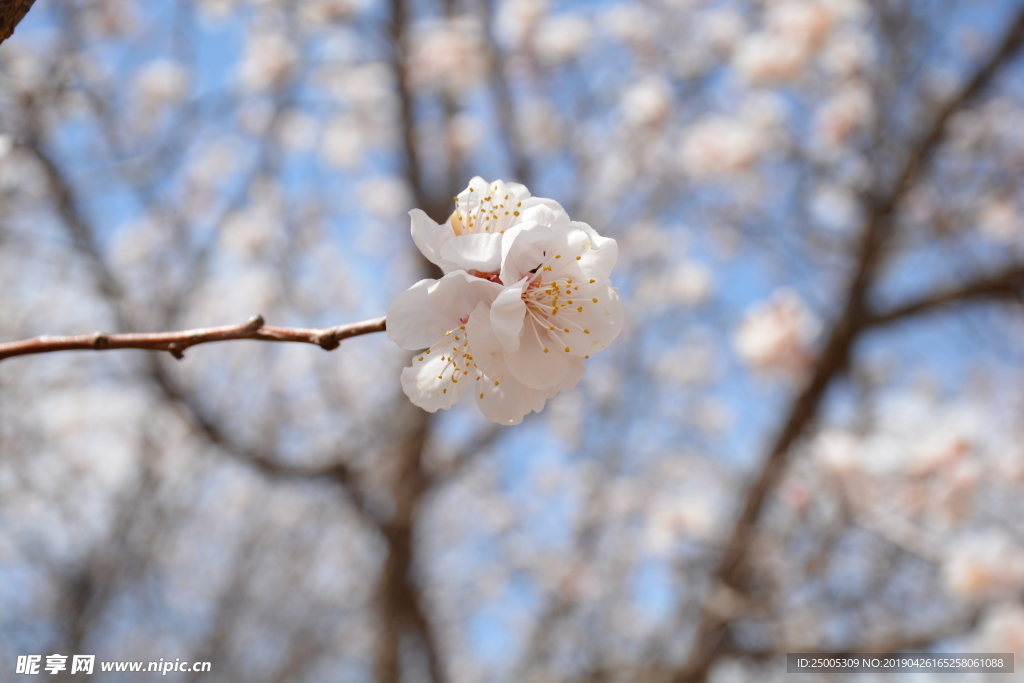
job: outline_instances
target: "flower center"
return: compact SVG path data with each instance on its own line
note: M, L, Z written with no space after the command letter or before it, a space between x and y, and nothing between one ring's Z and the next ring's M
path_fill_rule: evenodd
M447 332L441 340L433 345L427 353L441 353L441 361L445 363L436 378L440 380L448 379L451 383L456 384L476 367L470 349L466 326L468 315L460 320L460 326ZM447 394L448 388L442 388L443 393ZM418 360L422 362L426 356L421 356Z
M457 207L450 217L449 222L456 236L479 233L492 232L502 233L519 217L522 202L518 201L507 192L503 185L493 184L483 198L473 187L454 198Z
M472 269L468 271L469 275L481 278L502 285L504 285L499 276L499 273L495 272L488 273Z

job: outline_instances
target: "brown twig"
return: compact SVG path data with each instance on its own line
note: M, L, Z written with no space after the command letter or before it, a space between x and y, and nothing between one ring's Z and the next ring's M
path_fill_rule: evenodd
M337 348L343 339L386 330L386 318L382 317L356 323L325 328L293 328L266 326L261 315L254 315L245 324L170 332L110 334L98 333L69 336L45 336L0 344L0 361L16 356L74 350L87 350L138 349L168 352L176 358L182 359L186 349L196 345L220 341L243 340L308 343L330 351Z
M875 327L887 325L917 315L928 313L954 303L983 298L1014 297L1019 301L1024 282L1024 265L1017 265L986 276L981 277L957 286L935 292L913 301L871 315L866 324Z
M21 22L33 5L34 0L2 0L0 3L0 43L12 36L17 25Z

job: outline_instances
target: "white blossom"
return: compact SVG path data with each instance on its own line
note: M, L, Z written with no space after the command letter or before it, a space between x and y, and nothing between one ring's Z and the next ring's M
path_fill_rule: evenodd
M760 84L797 79L802 74L812 56L828 35L835 20L834 11L823 2L809 2L805 0L784 0L773 5L767 14L765 31L753 34L739 45L733 66L750 82Z
M190 82L188 71L181 65L165 59L153 61L141 67L135 76L134 83L135 91L141 105L147 109L155 109L179 103L188 93Z
M608 278L617 258L617 245L614 240L601 237L585 223L571 222L563 209L550 199L525 212L524 222L503 234L500 280L505 286L491 307L490 322L499 345L489 346L477 359L486 373L492 368L507 367L511 374L526 385L539 389L555 386L578 373L582 376L582 360L606 348L620 332L625 314L618 293Z
M697 122L688 132L682 143L682 166L690 175L698 178L728 174L748 168L755 162L764 150L764 141L756 127L739 118L731 118L720 116L712 116Z
M453 94L460 94L468 91L482 82L490 70L489 58L484 39L486 31L479 21L469 15L449 19L424 21L412 30L410 38L409 77L414 88L421 90L432 90L441 89Z
M623 97L622 106L623 115L626 121L632 125L639 127L651 126L656 125L664 120L672 104L673 97L670 85L664 78L657 76L651 76L640 81L628 89Z
M411 350L425 349L401 375L402 389L414 404L430 412L449 408L472 390L482 413L491 421L508 425L519 424L528 412L542 410L546 400L559 391L575 385L583 371L581 362L577 376L542 391L525 386L510 375L507 369L492 363L488 365L491 374L485 375L476 362L479 348L489 349L496 343L488 321L490 304L502 290L501 285L457 270L439 280L425 279L398 296L387 313L387 332L390 339L403 348Z
M751 310L745 317L735 337L735 347L742 358L756 368L769 370L796 371L802 369L811 358L811 344L819 331L820 323L808 309L797 293L788 289L780 289L773 294L767 302Z
M520 222L525 201L530 198L530 193L523 185L499 180L489 183L479 177L474 177L467 188L455 198L456 208L446 223L437 225L420 209L411 210L413 240L425 257L447 273L457 270L486 273L496 273L500 267L502 232Z
M555 66L572 60L584 52L591 41L591 25L585 18L575 15L562 15L543 19L538 27L534 36L534 50L540 62L549 66Z
M245 56L240 66L238 76L240 83L249 90L258 91L270 90L283 84L291 74L299 59L298 49L285 34L277 32L251 34L247 39L245 47Z
M1024 583L1024 554L1013 539L1001 531L989 530L982 533L961 538L948 548L943 568L943 575L947 586L952 593L969 600L978 600L1016 594Z
M388 334L399 346L411 350L427 348L402 375L402 387L413 403L431 412L451 406L468 392L473 381L480 409L489 420L504 424L518 424L528 412L541 410L547 398L575 387L585 372L584 359L604 349L618 336L624 317L618 294L608 279L617 258L617 242L599 235L585 223L571 222L563 208L551 199L531 197L524 186L474 178L469 187L456 198L457 208L445 225L434 224L422 211L412 210L412 236L426 257L449 272L440 280L423 280L398 296L388 312Z
M998 196L989 196L982 200L977 216L977 225L980 232L984 235L998 242L1009 244L1017 240L1021 234L1021 227L1020 212L1015 202L1010 198Z

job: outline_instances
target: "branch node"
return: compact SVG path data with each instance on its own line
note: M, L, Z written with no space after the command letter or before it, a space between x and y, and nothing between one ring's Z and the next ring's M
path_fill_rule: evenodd
M246 322L245 327L246 330L251 332L259 329L264 326L265 322L261 314L254 315Z
M92 345L93 349L100 350L107 348L109 346L110 342L109 338L104 334L100 332L97 332L93 334Z
M167 350L175 359L180 360L184 360L184 351L175 347L171 347Z
M338 333L336 329L332 329L315 337L315 342L323 349L329 351L336 349L340 346L340 342L338 339Z

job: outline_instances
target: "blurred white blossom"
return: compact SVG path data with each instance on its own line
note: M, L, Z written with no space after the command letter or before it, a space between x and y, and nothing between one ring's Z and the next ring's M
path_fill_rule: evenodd
M663 77L652 76L642 80L629 88L624 95L622 102L622 109L625 120L632 125L640 127L653 126L663 122L672 104L673 97L670 85Z
M295 151L307 151L312 148L318 134L318 126L315 118L299 111L290 110L281 116L278 126L278 137L283 147Z
M982 234L1001 243L1016 243L1024 232L1024 219L1017 204L1011 197L990 196L983 199L977 217L977 227Z
M993 605L985 610L982 614L975 634L973 646L976 652L1009 652L1018 653L1024 650L1024 607L1018 602L1008 601Z
M803 73L812 55L826 39L835 19L832 8L826 3L813 0L780 0L769 5L766 15L764 32L749 35L738 47L734 62L736 69L752 83L760 84L793 80Z
M290 38L278 30L252 32L246 39L243 59L238 71L238 79L243 87L258 92L280 87L290 76L297 63L299 56L298 49Z
M559 15L542 19L533 37L533 48L540 62L549 66L555 66L574 59L582 54L590 43L592 31L589 21L581 15Z
M525 41L534 31L537 25L547 10L548 0L504 0L499 3L494 25L495 38L506 48L516 48L522 45Z
M843 148L853 135L873 122L876 114L874 98L870 86L862 82L852 81L843 85L841 90L821 104L815 114L814 125L814 141L825 150L837 150Z
M682 147L682 164L687 173L698 178L720 175L746 169L754 163L764 149L758 130L747 122L739 119L719 116L706 118L694 124L687 132Z
M807 308L802 299L794 290L780 289L773 293L767 301L753 308L746 314L735 335L734 342L737 351L742 359L756 369L795 372L804 369L812 359L812 345L820 330L820 323L815 315Z
M140 67L135 76L134 83L135 92L141 106L147 110L158 109L176 104L183 100L188 93L190 85L189 73L183 65L166 59L162 59L151 62Z
M650 47L658 34L658 16L642 4L626 3L617 3L602 13L599 17L599 24L602 30L619 40L629 45L639 48Z
M967 600L980 600L1012 596L1019 593L1024 584L1024 553L1019 542L1002 532L993 529L965 536L952 543L946 550L943 568L943 575L946 586L956 595Z
M408 64L410 83L419 90L441 90L455 94L461 94L480 84L490 70L490 60L485 43L485 28L474 18L467 15L448 19L431 19L416 25L411 32Z
M350 169L356 167L365 152L365 139L359 122L354 116L342 115L331 120L324 130L319 148L320 155L329 164L340 169Z

